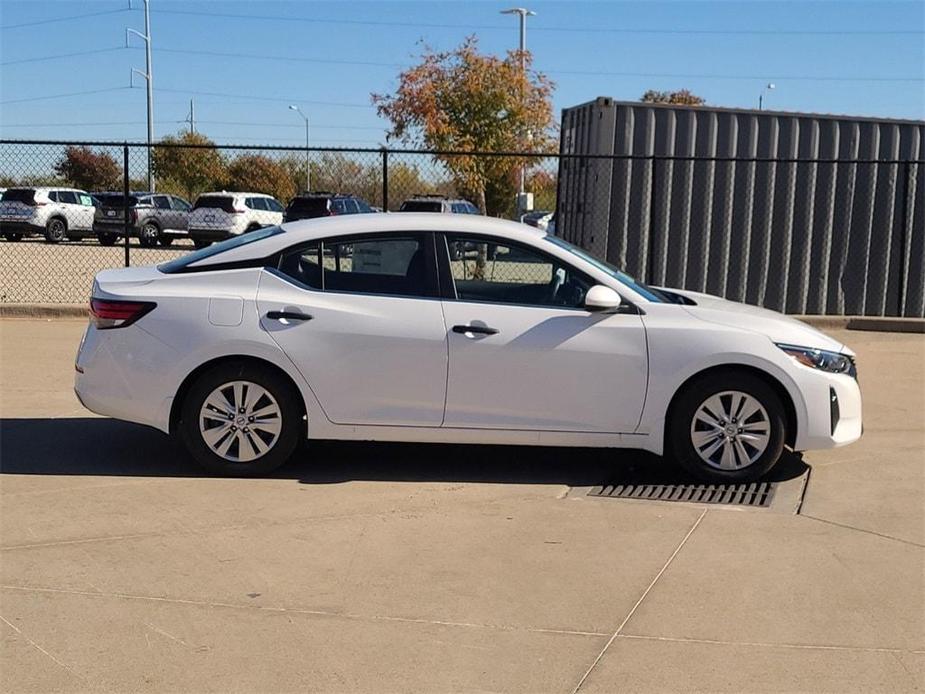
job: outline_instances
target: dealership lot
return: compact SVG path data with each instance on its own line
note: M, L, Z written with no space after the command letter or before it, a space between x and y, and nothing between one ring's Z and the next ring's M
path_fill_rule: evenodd
M2 521L0 623L3 647L0 686L7 691L549 691L682 690L739 691L906 691L925 688L925 335L833 332L857 351L865 405L865 436L853 447L805 455L811 471L800 514L586 497L583 489L657 462L629 452L454 446L313 443L297 460L264 480L205 478L167 438L152 430L93 416L72 395L73 360L84 321L0 321L0 429Z

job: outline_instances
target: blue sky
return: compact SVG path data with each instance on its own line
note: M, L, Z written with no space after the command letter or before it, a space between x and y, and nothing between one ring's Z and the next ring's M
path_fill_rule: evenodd
M925 2L670 2L528 2L538 15L529 19L528 43L537 67L556 81L555 111L603 95L634 101L647 89L691 89L715 105L754 108L764 83L776 83L764 106L771 109L925 119ZM385 125L369 104L369 94L394 89L400 66L411 64L422 40L439 49L451 48L475 32L484 51L500 54L517 44L517 19L499 14L510 2L177 2L152 0L156 136L182 129L192 96L196 102L197 129L221 143L303 144L303 123L286 105L297 102L313 120L312 145L373 146L383 141ZM139 39L124 49L126 27L144 30L140 0L97 1L1 0L0 13L0 137L13 138L142 140L145 135L145 89L128 89L130 68L145 68ZM95 93L48 99L42 97L91 91ZM94 16L49 22L92 12Z

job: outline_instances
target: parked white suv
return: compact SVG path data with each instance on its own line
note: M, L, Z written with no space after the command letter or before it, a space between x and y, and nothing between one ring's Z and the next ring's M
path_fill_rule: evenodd
M8 241L18 241L25 236L43 235L48 243L55 243L92 234L95 209L92 195L79 189L52 187L14 187L6 190L0 199L0 232Z
M282 224L284 208L274 197L261 193L220 191L201 194L197 199L189 218L189 234L197 248L205 247L215 241L219 241L267 226Z

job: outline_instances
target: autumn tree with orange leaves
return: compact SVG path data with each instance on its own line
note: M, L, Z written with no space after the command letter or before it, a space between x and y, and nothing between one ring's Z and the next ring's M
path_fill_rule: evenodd
M372 99L380 115L392 122L391 136L407 144L439 150L494 152L555 151L551 96L554 86L546 76L532 69L532 58L528 51L524 55L525 70L521 70L520 51L509 51L504 58L479 53L477 37L471 35L455 51L437 52L425 46L419 64L399 74L399 87L393 95L372 94ZM437 155L452 176L459 191L477 203L483 212L490 215L500 215L511 212L517 188L517 173L522 165L531 163L531 158L460 155Z

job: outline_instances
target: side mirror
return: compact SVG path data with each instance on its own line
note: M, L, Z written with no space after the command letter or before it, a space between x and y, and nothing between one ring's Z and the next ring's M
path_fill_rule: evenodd
M621 304L621 297L616 291L609 287L602 285L595 285L589 289L586 295L584 305L586 310L596 312L616 310Z

